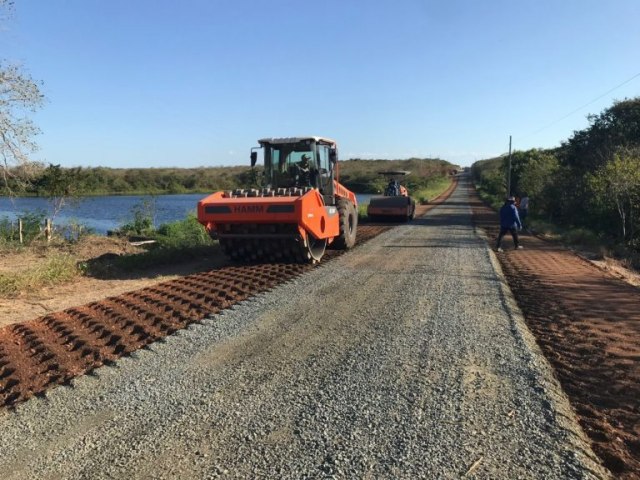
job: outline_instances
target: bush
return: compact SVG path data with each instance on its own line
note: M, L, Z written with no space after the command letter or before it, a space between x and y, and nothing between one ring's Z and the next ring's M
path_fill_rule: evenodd
M358 221L360 222L364 221L366 222L368 218L367 211L368 207L368 203L363 203L365 204L359 204L358 207Z
M191 213L183 220L161 225L153 236L161 248L175 248L192 247L212 245L214 243L210 236L201 224L199 223L195 214Z
M89 273L102 277L108 277L119 271L128 271L143 270L157 265L174 263L181 260L207 257L212 253L218 244L211 238L204 228L197 220L195 214L191 213L183 220L161 225L158 229L149 233L149 238L155 240L155 244L148 245L149 250L145 252L120 256L111 261L106 262L102 261L89 262L86 267Z
M594 247L600 245L602 241L597 234L590 230L586 228L582 227L578 227L567 230L562 236L563 241L569 244L574 245L578 245Z
M122 225L118 230L119 234L127 235L146 236L151 236L154 232L155 198L148 198L142 200L131 208L130 213L132 217L131 221Z
M65 240L71 243L76 243L86 236L95 234L95 230L75 220L71 220L63 225L55 227L55 233Z
M28 245L34 241L41 233L42 226L46 217L46 213L42 209L29 212L24 212L18 216L22 221L23 241L23 245ZM11 220L7 217L3 217L0 221L0 242L7 244L19 244L19 235L18 220Z

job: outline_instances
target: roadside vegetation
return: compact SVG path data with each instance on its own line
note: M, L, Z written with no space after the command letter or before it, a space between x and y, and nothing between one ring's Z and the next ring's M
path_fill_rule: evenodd
M416 199L416 203L421 204L427 203L444 192L448 188L452 181L451 177L434 177L431 181L427 182L425 186L415 191L410 190L410 195Z
M600 249L601 254L622 258L635 267L640 269L640 97L615 103L600 114L589 116L589 127L576 132L558 148L545 150L541 149L514 152L512 156L512 194L530 197L530 225L536 232L552 236L570 244ZM508 158L502 157L476 162L472 168L472 174L482 198L495 208L499 208L506 194Z
M195 213L191 213L185 219L161 225L157 228L153 228L150 217L143 218L136 226L135 222L124 225L116 234L126 237L138 237L142 235L149 243L145 244L145 251L123 255L107 259L98 259L87 264L87 273L99 277L105 278L115 276L121 273L147 269L156 266L169 264L174 262L206 257L216 253L218 243L211 238L204 228L197 220Z
M108 278L119 278L136 271L143 271L158 266L215 255L217 246L192 214L183 220L159 226L155 225L153 200L143 200L132 208L127 219L114 234L113 242L142 241L138 248L116 253L106 244L109 240L95 235L81 224L56 225L53 238L46 240L43 228L46 212L32 212L21 214L22 226L22 242L16 221L0 217L0 256L32 252L38 252L32 259L33 266L15 265L11 268L0 268L0 296L12 296L32 288L39 288L67 281L80 275ZM194 186L207 192L254 184L260 173L245 167L223 167L208 169L66 169L56 165L50 165L33 176L30 183L22 185L22 193L46 196L53 203L55 211L84 193L113 192L108 185L126 184L121 193L130 188L149 192L183 191ZM450 182L449 173L457 168L445 161L428 159L392 160L353 160L340 163L340 180L357 192L380 193L384 188L387 180L377 172L383 170L408 170L412 172L404 182L419 202L430 199L446 189ZM91 256L79 254L91 243L100 243L105 253ZM7 179L14 194L19 189L14 176ZM360 216L366 216L366 206L360 208ZM181 183L184 179L190 179L187 184Z
M126 277L132 272L143 271L159 266L187 260L207 258L216 254L217 245L197 221L194 213L182 220L154 227L151 210L143 204L132 208L130 220L123 224L115 237L98 236L79 224L64 225L56 228L52 239L48 241L44 238L42 228L45 213L31 213L23 216L23 243L19 242L15 223L6 218L0 219L0 257L4 260L0 266L0 297L13 297L27 291L65 283L83 275L101 278L115 278ZM143 240L142 245L131 244L132 239Z
M88 168L79 167L65 168L55 165L31 164L29 183L24 182L18 169L13 169L5 184L0 190L0 195L16 194L26 196L39 196L53 199L56 206L66 199L80 196L113 194L144 195L194 193L203 193L252 186L259 186L261 171L260 166L253 170L248 166L208 167L192 168L162 168L116 169L102 167ZM378 172L384 170L408 170L412 173L406 179L407 186L412 190L427 188L434 178L444 177L453 169L458 168L446 161L435 159L383 160L368 160L355 159L340 162L340 181L348 188L359 193L377 193L383 191L386 181Z

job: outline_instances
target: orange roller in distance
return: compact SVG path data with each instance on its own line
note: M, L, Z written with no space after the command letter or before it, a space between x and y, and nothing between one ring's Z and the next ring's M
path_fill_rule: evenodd
M367 215L370 220L379 221L409 221L413 219L415 215L416 202L410 196L406 187L400 184L400 179L410 174L410 171L383 171L378 173L385 176L389 181L384 191L384 195L372 197L367 208Z

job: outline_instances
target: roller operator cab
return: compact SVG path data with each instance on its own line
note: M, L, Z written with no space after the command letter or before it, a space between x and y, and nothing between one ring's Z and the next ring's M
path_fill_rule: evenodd
M357 227L357 203L355 195L338 182L338 170L337 147L335 141L321 137L293 137L289 138L266 138L258 141L260 146L251 150L251 165L253 169L258 161L258 150L262 151L263 164L262 176L258 179L259 187L216 192L200 201L198 205L198 219L212 237L218 239L223 250L230 258L240 261L258 261L314 263L320 261L328 245L340 249L349 249L355 244Z

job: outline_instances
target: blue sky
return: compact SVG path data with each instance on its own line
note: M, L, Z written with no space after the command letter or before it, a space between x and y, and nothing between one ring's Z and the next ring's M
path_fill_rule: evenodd
M272 136L319 135L337 139L341 158L379 158L438 157L464 165L506 152L511 134L516 149L557 146L575 130L587 127L586 114L600 112L616 100L640 95L640 76L563 120L558 120L640 72L640 2L636 0L425 1L399 0L306 2L289 0L183 0L16 0L15 12L0 31L0 57L19 63L36 79L42 80L47 103L33 118L42 131L35 159L67 166L152 167L246 164L255 139Z

